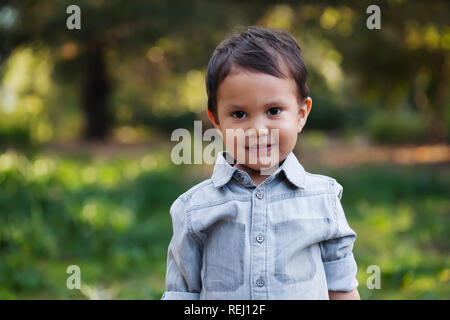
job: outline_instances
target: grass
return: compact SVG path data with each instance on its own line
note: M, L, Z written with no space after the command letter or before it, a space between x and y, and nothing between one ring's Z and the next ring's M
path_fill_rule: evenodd
M159 150L141 156L105 158L46 155L27 156L9 151L0 155L0 299L89 299L100 298L131 299L160 299L165 287L166 254L172 231L168 209L176 197L202 179L186 180L189 169L167 164L168 152ZM344 187L342 202L349 222L358 235L354 250L358 266L359 291L363 299L449 299L450 266L449 251L450 174L447 167L399 167L367 165L351 169L333 170L320 170L320 173L335 177ZM67 267L74 264L81 268L82 290L70 290L66 288ZM369 265L378 265L381 271L381 289L369 290L365 284L370 275L366 270Z

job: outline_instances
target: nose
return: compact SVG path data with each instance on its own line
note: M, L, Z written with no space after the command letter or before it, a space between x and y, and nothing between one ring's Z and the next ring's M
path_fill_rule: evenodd
M269 136L270 132L270 128L269 125L264 117L258 117L253 120L249 125L245 133L248 138L250 141L250 143L257 143L256 139L258 140L265 139Z
M247 131L251 131L252 129L255 131L259 134L265 135L268 134L270 126L269 123L268 119L263 115L258 115L260 116L253 117L252 121L248 123Z

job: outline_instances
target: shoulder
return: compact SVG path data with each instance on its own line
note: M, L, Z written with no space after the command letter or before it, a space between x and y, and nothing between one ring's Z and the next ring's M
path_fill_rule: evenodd
M325 175L317 174L312 173L305 171L305 179L307 188L318 190L316 189L324 190L339 197L341 200L343 188L341 184L334 178Z
M171 206L171 211L182 206L185 210L189 210L193 205L219 198L222 196L221 192L214 185L212 179L209 178L196 184L180 195L178 197Z

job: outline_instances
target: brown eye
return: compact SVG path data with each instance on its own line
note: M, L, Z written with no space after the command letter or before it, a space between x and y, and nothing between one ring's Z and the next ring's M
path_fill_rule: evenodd
M235 118L240 119L244 117L245 113L245 112L240 111L236 111L232 113L232 116Z
M274 107L272 108L271 108L268 110L268 114L271 115L277 115L280 111L281 113L281 109L278 107Z

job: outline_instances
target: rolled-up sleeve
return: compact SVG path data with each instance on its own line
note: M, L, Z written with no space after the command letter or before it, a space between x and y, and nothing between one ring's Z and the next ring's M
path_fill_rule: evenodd
M354 242L356 239L356 233L350 227L346 219L341 202L343 188L335 179L332 183L331 188L333 191L331 194L331 202L334 213L335 227L334 231L329 239L321 242L320 246L322 258L326 275L328 290L333 291L351 291L358 286L358 282L356 278L357 270L357 265L352 252Z
M170 208L170 214L172 218L173 235L169 244L167 258L166 281L166 290L160 300L195 300L199 299L201 288L201 279L200 272L201 268L202 246L201 240L195 235L190 224L190 217L186 210L182 199L178 198Z

